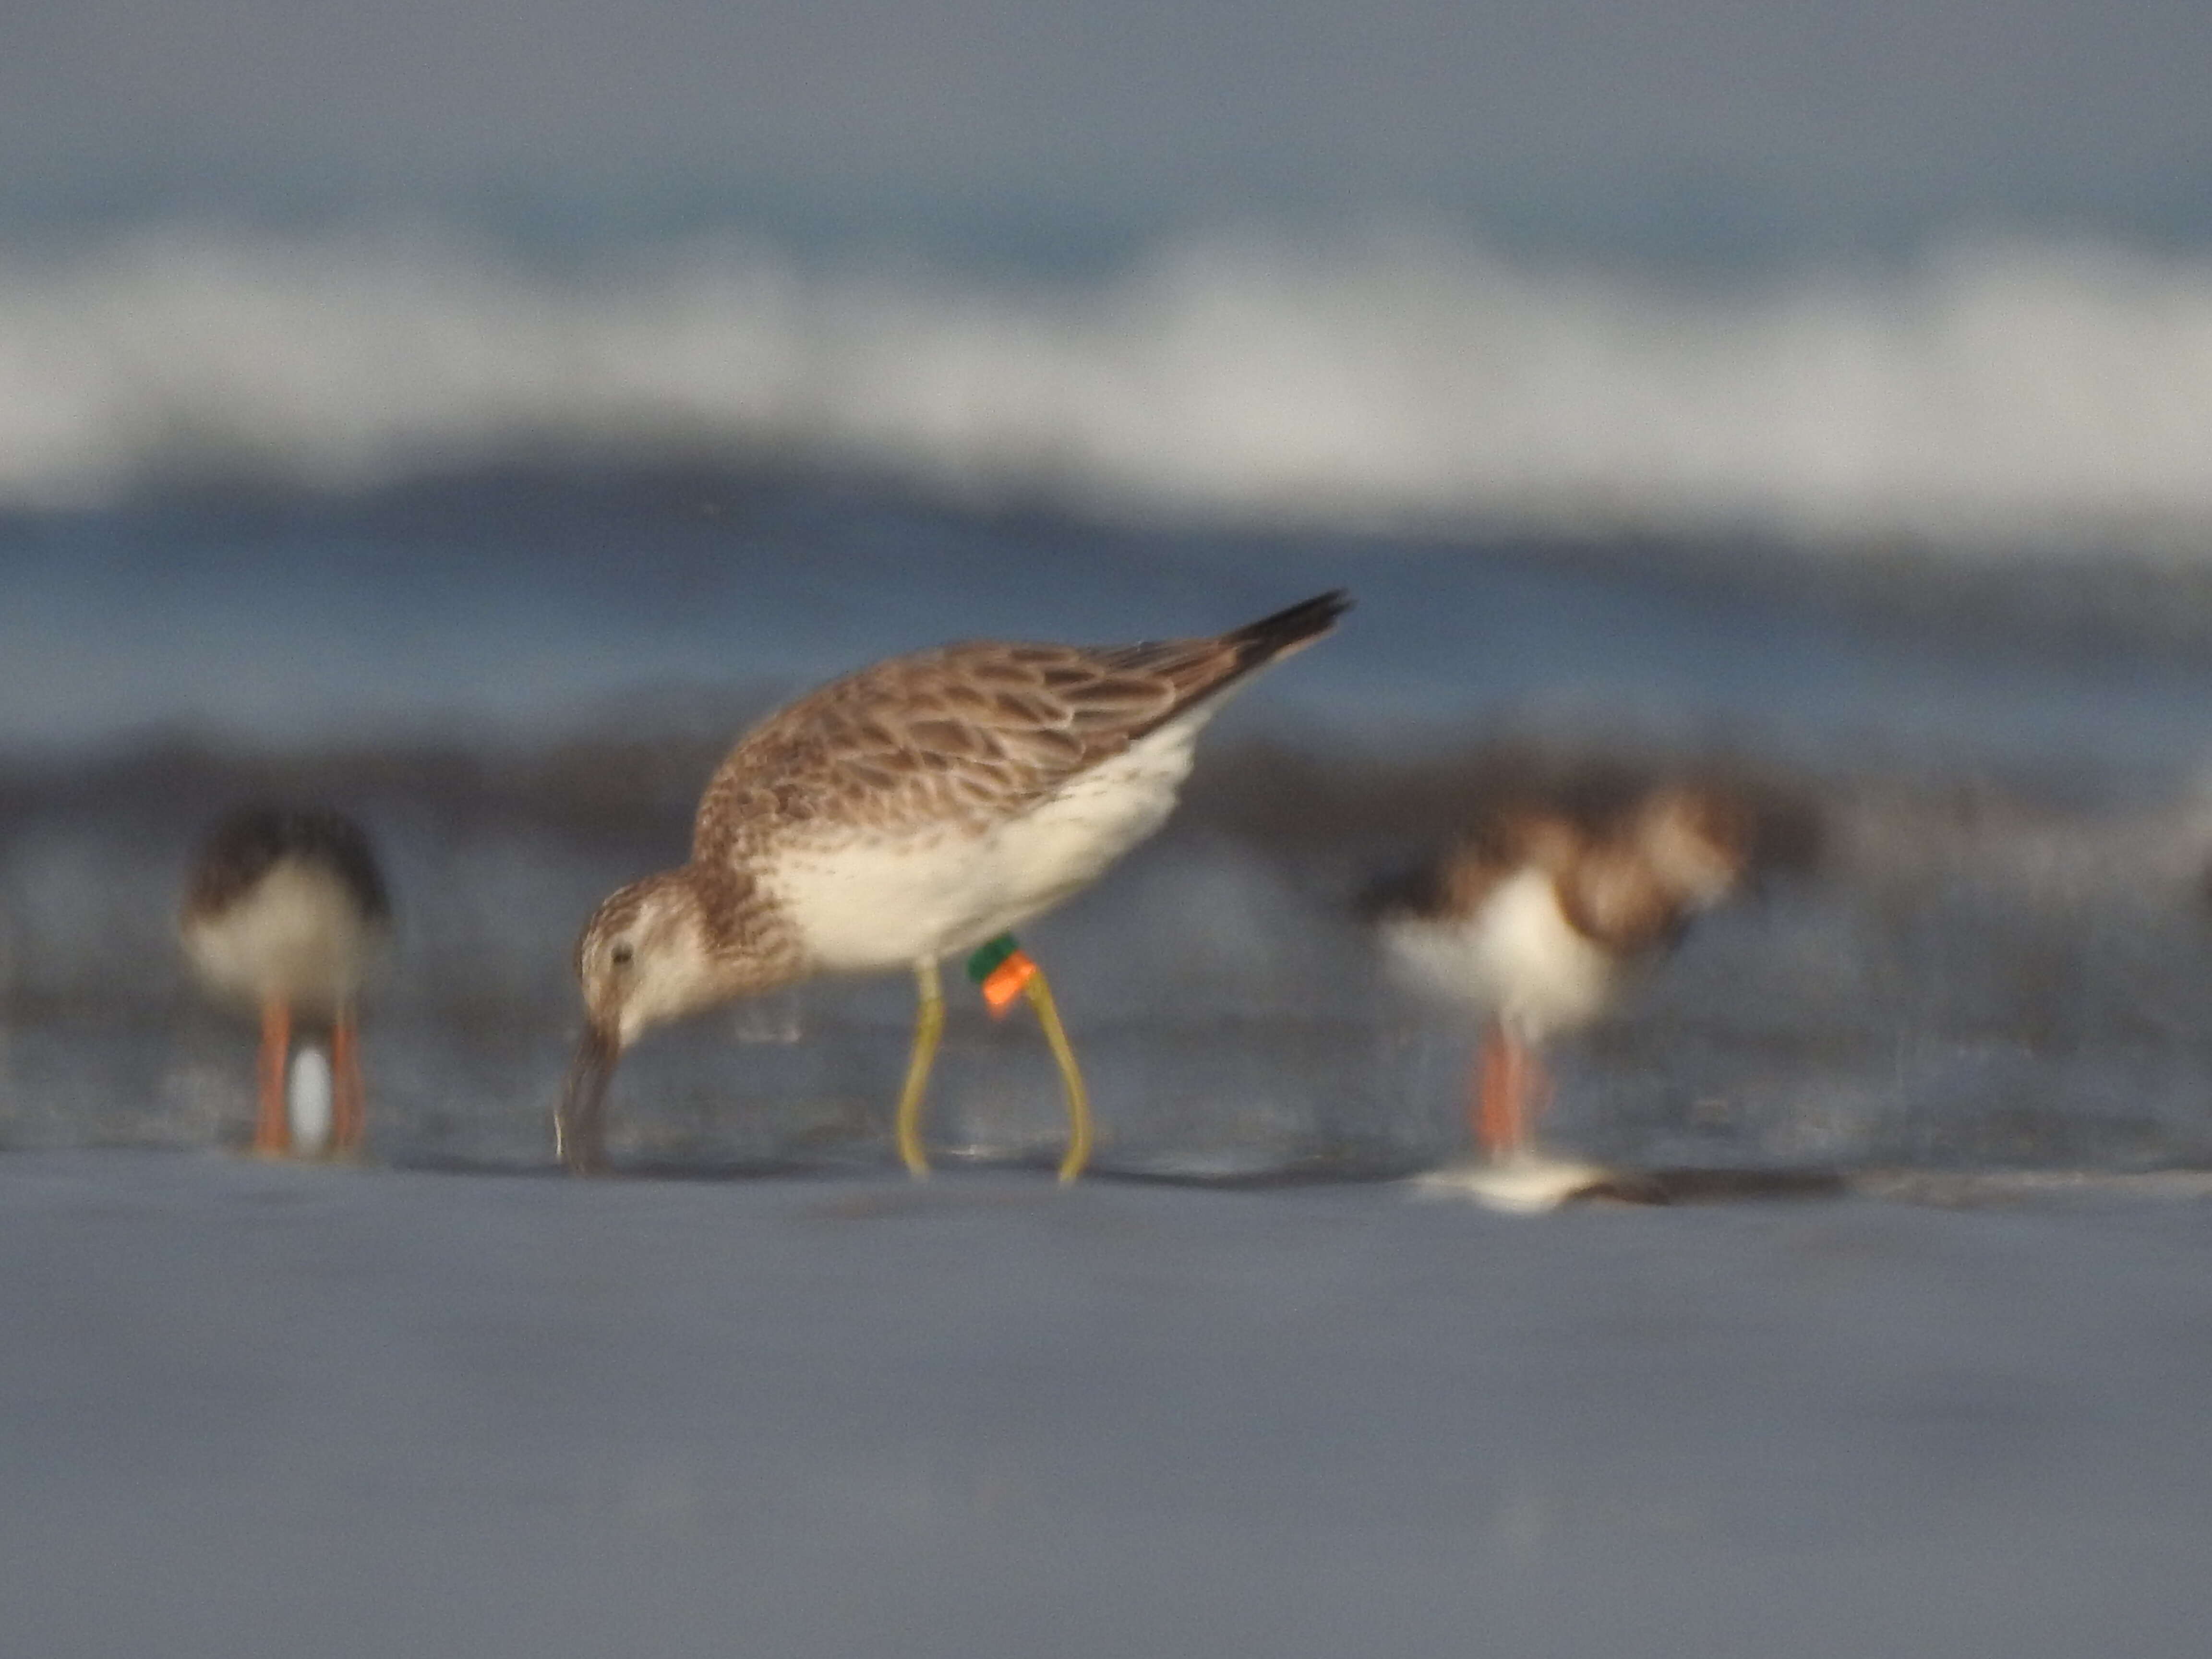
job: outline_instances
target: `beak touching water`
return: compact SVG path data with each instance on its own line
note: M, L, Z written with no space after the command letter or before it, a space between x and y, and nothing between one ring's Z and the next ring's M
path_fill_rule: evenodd
M556 1156L570 1174L605 1174L609 1168L605 1153L605 1102L611 1080L622 1049L616 1032L589 1023L574 1056L555 1121Z

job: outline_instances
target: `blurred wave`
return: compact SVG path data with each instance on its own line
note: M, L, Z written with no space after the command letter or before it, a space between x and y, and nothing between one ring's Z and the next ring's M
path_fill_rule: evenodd
M0 262L0 501L33 508L102 504L146 487L216 477L345 489L524 459L632 465L678 459L888 474L962 502L1038 498L1121 515L1343 526L1747 532L1814 541L2212 549L2212 258L2051 241L1963 246L1896 269L1825 269L1696 282L1503 260L1462 240L1399 234L1318 246L1215 236L1167 245L1103 275L985 278L899 262L811 263L763 243L709 241L561 270L446 236L170 233Z

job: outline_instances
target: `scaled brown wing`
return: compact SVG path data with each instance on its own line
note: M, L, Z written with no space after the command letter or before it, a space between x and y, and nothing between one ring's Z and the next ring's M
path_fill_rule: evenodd
M892 830L951 823L977 830L1042 801L1079 773L1113 756L1239 672L1239 652L1224 640L1209 638L1104 647L981 641L957 644L878 664L814 691L771 716L738 743L711 780L695 823L693 858L705 860L805 831L823 820Z

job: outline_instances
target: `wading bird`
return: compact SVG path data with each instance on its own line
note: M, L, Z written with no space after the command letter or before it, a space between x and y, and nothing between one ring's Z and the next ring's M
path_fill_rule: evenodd
M367 836L356 823L335 811L252 806L233 811L212 827L191 866L179 917L180 938L188 959L206 987L225 1000L259 1012L262 1027L258 1108L251 1150L268 1158L319 1149L337 1157L357 1155L365 1137L365 1096L358 1051L356 1005L388 938L390 910L386 888ZM287 1078L295 1024L321 1025L328 1031L331 1078L327 1143L320 1149L300 1146L288 1108Z
M1539 1155L1534 1125L1549 1095L1540 1051L1547 1040L1590 1023L1680 937L1692 918L1722 902L1746 878L1758 828L1752 806L1729 791L1699 785L1669 785L1501 804L1483 815L1441 855L1370 889L1364 906L1397 974L1419 991L1480 1016L1484 1031L1470 1097L1470 1128L1478 1158L1424 1179L1426 1185L1458 1188L1506 1207L1540 1208L1612 1179L1605 1170Z
M587 1024L556 1119L559 1157L577 1173L605 1168L605 1096L618 1057L647 1030L714 1005L817 975L909 969L918 983L919 1014L895 1120L899 1156L915 1175L927 1170L920 1130L922 1100L945 1018L939 963L965 954L993 1000L1028 995L1062 1073L1071 1129L1060 1177L1073 1180L1088 1159L1091 1134L1085 1090L1042 972L1012 944L1010 931L1073 895L1162 824L1188 770L1197 732L1249 675L1328 632L1350 600L1335 591L1218 636L1098 647L985 641L957 644L881 662L823 686L773 714L738 741L710 781L696 812L690 861L617 890L591 916L575 952Z

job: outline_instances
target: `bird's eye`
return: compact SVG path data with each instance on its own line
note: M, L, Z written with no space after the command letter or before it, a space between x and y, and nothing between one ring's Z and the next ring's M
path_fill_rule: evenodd
M629 966L633 961L635 951L634 946L629 940L618 942L613 945L610 953L610 959L612 965L617 968L624 968Z

